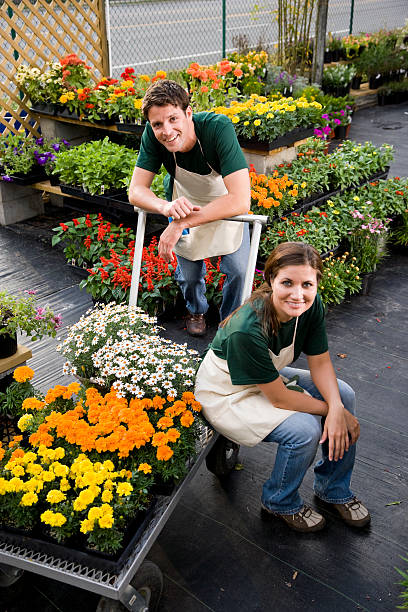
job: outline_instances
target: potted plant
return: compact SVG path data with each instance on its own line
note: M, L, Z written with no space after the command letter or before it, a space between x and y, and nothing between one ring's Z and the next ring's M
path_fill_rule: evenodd
M135 239L130 227L125 228L122 223L118 226L106 220L99 214L88 214L84 217L78 217L60 224L53 230L54 234L51 244L55 246L62 242L64 246L63 251L68 263L73 266L77 266L85 270L99 261L101 257L108 257L111 248L119 253L129 246L130 241Z
M341 53L342 45L341 39L336 37L330 31L327 38L324 58L324 63L337 62L340 58Z
M5 358L15 353L17 349L17 331L25 332L33 341L41 338L46 335L55 337L57 329L61 326L61 316L55 314L48 305L41 307L36 305L35 291L27 291L24 296L15 296L4 290L0 292L0 358Z
M330 252L327 258L323 259L323 275L319 287L319 291L322 301L325 306L332 304L338 304L342 302L346 296L347 292L351 295L359 291L362 283L359 273L359 269L356 263L356 259L347 252L340 256L335 256L333 252Z
M24 412L22 409L22 405L24 400L29 397L34 397L41 400L43 399L42 394L34 388L30 381L31 381L34 375L34 371L29 366L20 366L14 370L13 375L14 381L8 386L4 392L0 392L0 414L9 419L15 420L23 416Z
M322 84L323 91L326 93L332 93L337 96L344 96L350 92L351 82L356 73L356 69L353 65L339 64L338 65L326 68L323 73Z

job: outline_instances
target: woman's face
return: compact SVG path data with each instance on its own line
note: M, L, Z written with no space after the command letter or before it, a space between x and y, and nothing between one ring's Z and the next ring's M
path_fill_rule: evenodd
M279 321L284 322L289 321L291 318L299 316L312 306L317 292L317 283L316 270L308 265L292 265L281 268L272 283L273 294L272 295L272 301L278 317Z

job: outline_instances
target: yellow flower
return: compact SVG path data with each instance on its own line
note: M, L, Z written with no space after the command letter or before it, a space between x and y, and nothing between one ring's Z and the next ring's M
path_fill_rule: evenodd
M103 466L106 470L111 471L115 470L114 469L114 465L112 461L110 460L105 460L103 464Z
M13 377L17 382L22 383L28 381L32 379L34 375L34 372L30 367L26 366L23 366L19 367L14 370Z
M104 502L108 503L112 501L113 496L111 491L107 490L104 490L101 497L103 502Z
M248 120L244 122L243 125L245 126L249 125L249 121Z
M90 508L88 512L88 519L93 522L103 516L103 512L101 508L101 507L94 506Z
M31 506L36 503L37 503L38 499L38 496L33 492L26 492L22 497L20 503L20 505L25 506Z
M64 492L70 489L71 487L67 479L66 478L62 478L60 482L60 490Z
M112 527L114 522L114 518L111 516L109 515L105 515L98 520L100 528L110 528Z
M117 484L117 494L120 496L128 496L133 490L132 484L123 482Z
M59 99L60 102L64 104L68 101L68 97L64 94L62 94Z
M240 121L239 117L235 115L235 117L234 115L231 119L232 123L236 124L237 123Z
M80 531L85 534L93 530L93 522L89 521L88 519L84 519L81 523Z
M141 109L143 100L142 98L138 98L133 101L134 107L137 109Z
M52 504L61 502L62 501L66 499L66 497L64 493L57 489L53 489L48 492L48 493L46 498L48 502Z
M355 201L360 201L360 198L358 196L354 196L353 199Z
M255 119L253 123L255 126L259 126L261 124L261 120L257 119L256 120Z
M150 473L152 472L152 468L149 464L145 463L143 463L139 465L138 470L143 472L146 474Z
M333 210L333 214L339 215L340 213L341 212L337 210Z
M25 471L23 467L19 465L17 465L11 469L11 474L12 472L13 476L19 477L24 475L25 473Z

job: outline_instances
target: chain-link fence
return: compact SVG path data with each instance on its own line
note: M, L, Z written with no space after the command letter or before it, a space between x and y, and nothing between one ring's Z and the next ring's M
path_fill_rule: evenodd
M194 60L202 64L214 63L222 59L223 55L240 47L272 49L277 44L278 33L277 14L278 0L268 0L258 3L254 0L170 0L122 2L118 0L108 0L108 28L110 40L110 56L111 74L117 77L126 66L131 66L139 73L151 73L158 69L168 70L186 67ZM354 34L361 31L372 32L384 28L390 29L403 25L408 15L408 0L329 0L328 24L327 30L341 36L348 34L351 26Z

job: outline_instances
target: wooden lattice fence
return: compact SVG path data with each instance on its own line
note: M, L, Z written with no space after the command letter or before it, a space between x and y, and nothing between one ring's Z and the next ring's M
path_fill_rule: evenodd
M38 116L30 114L27 97L20 92L18 86L14 81L14 76L19 65L24 64L44 70L49 62L53 62L70 53L75 53L94 69L95 76L109 76L109 66L104 7L104 0L79 0L74 2L70 0L0 0L0 34L1 38L0 57L0 132L9 131L16 133L18 129L17 121L30 132L38 136Z

